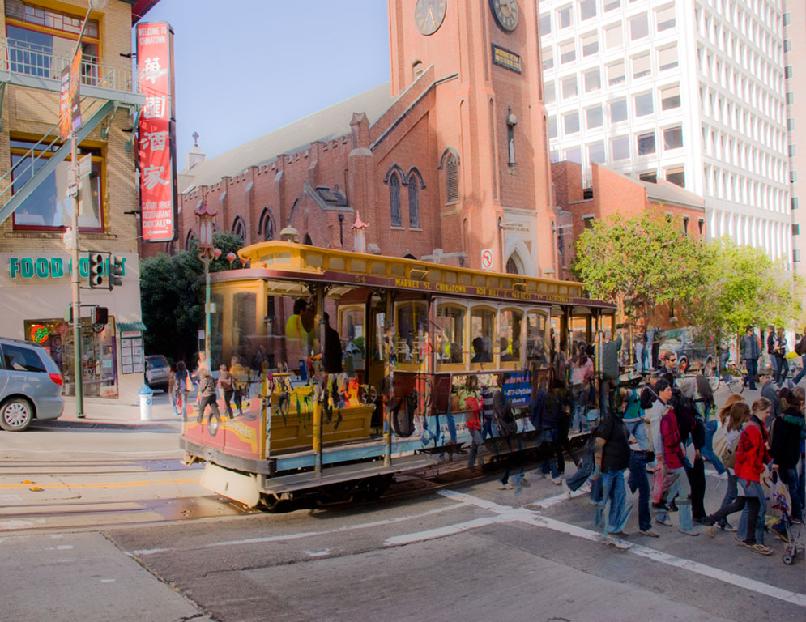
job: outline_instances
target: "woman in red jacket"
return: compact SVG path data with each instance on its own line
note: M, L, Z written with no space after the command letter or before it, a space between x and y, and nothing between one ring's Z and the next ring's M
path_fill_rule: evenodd
M740 534L744 531L744 536L740 543L758 553L764 555L771 555L773 551L763 543L765 527L764 518L766 509L763 489L760 482L761 476L771 459L768 450L768 435L763 422L771 410L771 403L766 398L760 398L753 403L752 414L742 429L736 449L735 474L744 493L731 503L705 519L705 524L710 525L709 535L713 536L716 532L715 524L735 512L744 510Z

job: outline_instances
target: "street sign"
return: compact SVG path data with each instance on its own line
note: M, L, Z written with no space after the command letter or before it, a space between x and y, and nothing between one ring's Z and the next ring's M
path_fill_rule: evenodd
M482 249L481 254L481 266L482 270L491 270L493 266L493 251L490 249Z

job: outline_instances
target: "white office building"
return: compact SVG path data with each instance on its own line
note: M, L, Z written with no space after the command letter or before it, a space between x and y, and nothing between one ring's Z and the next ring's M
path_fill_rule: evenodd
M772 258L791 263L791 228L784 49L784 0L538 0L550 151L553 161L570 160L580 163L587 176L591 163L603 163L612 169L651 181L666 179L704 197L707 214L707 234L711 237L730 236L738 242L764 248Z

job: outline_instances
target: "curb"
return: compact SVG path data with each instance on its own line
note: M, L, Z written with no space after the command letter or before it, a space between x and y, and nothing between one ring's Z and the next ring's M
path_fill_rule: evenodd
M181 427L178 423L136 422L115 422L99 420L52 420L38 422L34 421L34 426L55 429L95 429L118 430L135 430L148 431L177 432L181 431Z

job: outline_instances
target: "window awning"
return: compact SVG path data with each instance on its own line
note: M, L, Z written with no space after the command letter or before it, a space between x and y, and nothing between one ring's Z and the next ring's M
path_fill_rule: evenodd
M145 325L142 321L136 321L134 322L117 322L118 331L146 331L147 329Z

